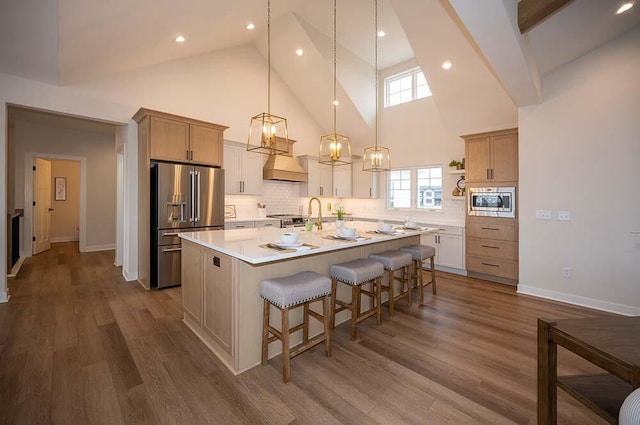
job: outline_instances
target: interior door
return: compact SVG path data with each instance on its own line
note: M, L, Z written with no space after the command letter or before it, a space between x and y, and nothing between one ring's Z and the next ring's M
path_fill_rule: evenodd
M33 218L33 254L35 255L50 249L50 223L51 201L52 195L51 188L52 184L51 171L51 162L40 158L34 158L34 186L33 191L34 195Z

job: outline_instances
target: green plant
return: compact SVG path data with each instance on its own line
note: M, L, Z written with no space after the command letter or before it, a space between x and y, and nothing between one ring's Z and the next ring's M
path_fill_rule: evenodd
M449 167L457 167L457 166L462 164L462 163L456 160L452 160L449 164Z
M337 217L338 220L343 220L344 214L344 207L340 206L339 205L336 209Z

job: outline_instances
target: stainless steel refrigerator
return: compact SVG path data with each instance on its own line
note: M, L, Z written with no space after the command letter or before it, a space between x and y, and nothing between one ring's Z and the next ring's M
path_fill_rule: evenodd
M157 162L152 162L150 179L151 187L151 218L150 281L151 287L158 288L179 285L181 281L181 247L178 233L188 231L224 229L224 171L220 168Z

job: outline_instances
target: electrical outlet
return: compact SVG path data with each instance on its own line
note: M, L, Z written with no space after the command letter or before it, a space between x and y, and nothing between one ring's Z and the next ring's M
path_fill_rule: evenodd
M536 210L536 219L541 220L551 220L552 218L552 214L550 210Z
M557 216L558 221L570 221L570 212L568 211L558 211Z
M562 269L562 273L563 277L568 278L570 278L572 274L572 269L569 267L563 267Z

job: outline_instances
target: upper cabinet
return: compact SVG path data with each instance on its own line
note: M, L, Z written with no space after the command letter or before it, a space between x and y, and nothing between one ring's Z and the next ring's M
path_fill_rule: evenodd
M214 166L223 166L223 134L227 127L219 125L142 108L132 117L140 124L148 120L148 155L151 160L158 160Z
M352 197L352 174L351 165L342 165L338 166L333 166L333 197Z
M352 197L357 198L370 198L368 199L378 198L379 188L379 173L364 171L363 170L362 158L358 159L354 158L352 166Z
M262 194L263 180L262 176L263 170L263 155L252 152L247 152L245 144L226 141L224 142L225 178L225 194L242 194L257 195Z
M466 183L518 182L518 129L509 129L499 131L470 135L460 136L466 141Z
M303 169L308 173L308 181L300 186L300 196L319 197L333 197L334 190L333 185L333 167L328 165L318 163L318 157L306 156L298 156L298 160Z

